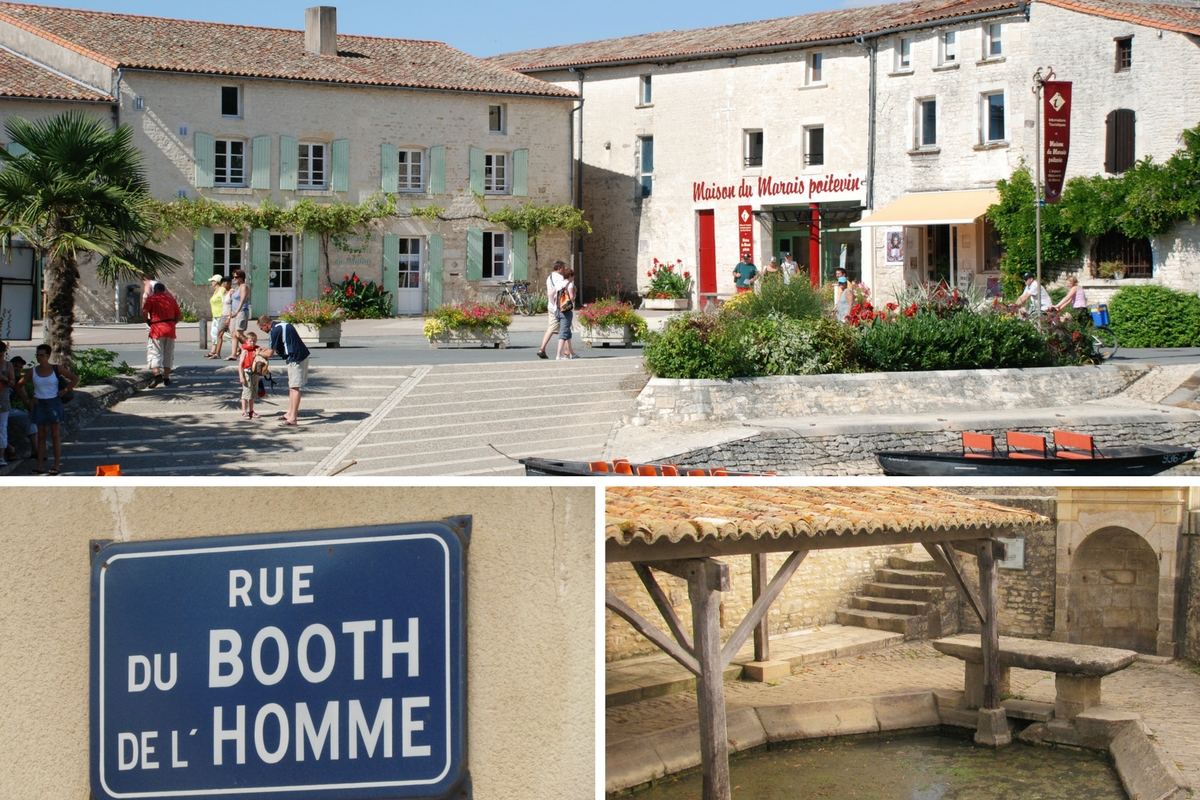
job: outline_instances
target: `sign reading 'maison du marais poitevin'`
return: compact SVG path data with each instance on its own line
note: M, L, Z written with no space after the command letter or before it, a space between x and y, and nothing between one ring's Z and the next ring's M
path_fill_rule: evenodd
M275 534L113 544L94 554L91 584L91 783L96 798L167 798L232 795L249 798L433 798L466 785L464 609L464 570L469 518L440 522Z

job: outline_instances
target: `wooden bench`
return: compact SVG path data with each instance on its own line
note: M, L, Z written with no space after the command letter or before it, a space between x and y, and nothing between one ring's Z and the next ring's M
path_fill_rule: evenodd
M1011 667L1054 672L1056 689L1055 718L1069 721L1085 710L1101 704L1101 678L1127 667L1139 657L1135 651L1093 646L1006 637L999 637L1000 680L996 691L1002 695L1008 694ZM982 652L979 634L964 634L935 640L931 643L937 651L966 661L964 701L967 708L982 707L983 691L983 675Z

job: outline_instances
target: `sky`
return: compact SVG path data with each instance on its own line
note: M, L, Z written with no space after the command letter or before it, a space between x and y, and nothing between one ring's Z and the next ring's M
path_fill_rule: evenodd
M685 30L803 14L830 9L873 4L872 0L766 0L741 4L724 0L605 0L567 3L562 0L492 0L439 0L432 2L361 0L333 3L338 9L338 29L344 33L441 41L476 56L484 57L511 51L619 37L665 30ZM202 4L140 0L39 0L45 4L114 12L298 29L303 27L305 6L319 2L287 2L283 0L208 0Z

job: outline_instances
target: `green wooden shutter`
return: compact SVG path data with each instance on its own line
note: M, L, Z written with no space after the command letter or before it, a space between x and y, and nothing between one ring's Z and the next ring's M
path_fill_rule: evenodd
M467 256L466 277L467 281L477 281L482 279L483 239L483 230L478 228L467 228Z
M21 144L14 142L10 142L7 146L7 150L13 157L19 157L30 151Z
M479 194L483 194L484 190L484 150L472 147L469 150L470 190L474 193Z
M214 273L213 257L214 253L214 241L213 230L208 227L198 227L195 232L193 246L193 281L195 285L206 285Z
M311 300L317 298L319 293L319 264L320 256L319 239L317 235L306 230L302 235L302 273L301 277L303 294L303 298Z
M443 254L444 250L444 237L438 234L428 236L427 251L427 294L426 301L428 310L433 310L442 305Z
M254 318L267 313L268 304L269 270L269 257L270 235L267 229L252 229L250 236L249 258L250 262L247 279L251 289L251 313Z
M398 273L399 251L399 237L392 234L383 234L383 289L391 294L391 313L394 315L398 313L398 294L399 286Z
M333 192L349 192L349 144L347 139L340 139L331 142L332 172L330 187Z
M528 149L513 150L512 157L512 194L515 196L528 196Z
M215 158L215 138L209 134L196 132L194 138L195 187L200 188L212 188L214 184Z
M396 146L385 143L381 145L381 191L388 193L398 193L398 150Z
M281 135L279 138L280 142L279 169L279 190L296 191L298 186L298 142L295 138Z
M432 195L445 195L445 164L446 150L445 146L436 146L429 149L430 172L429 174L428 193Z
M513 269L513 281L519 281L528 280L528 232L523 230L513 230L512 235Z
M270 136L256 136L251 141L251 188L258 190L269 190L271 174L271 154L272 144Z

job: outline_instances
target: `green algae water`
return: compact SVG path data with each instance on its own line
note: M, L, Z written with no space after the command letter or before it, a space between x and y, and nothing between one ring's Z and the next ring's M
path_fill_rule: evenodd
M884 738L852 738L794 743L730 758L733 800L797 800L846 798L856 800L1111 800L1127 800L1119 779L1105 753L1029 746L1018 742L997 750L975 746L969 739L938 735L918 735ZM697 769L676 779L669 776L655 786L635 794L636 800L682 800L701 797L701 775Z

